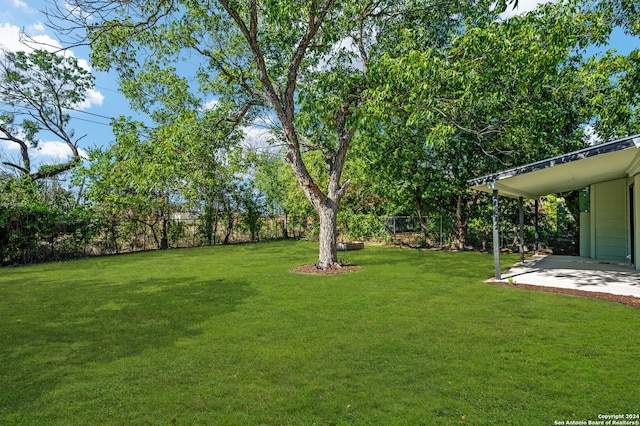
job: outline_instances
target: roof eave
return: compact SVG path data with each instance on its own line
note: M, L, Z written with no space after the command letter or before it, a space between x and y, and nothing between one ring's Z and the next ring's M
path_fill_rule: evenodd
M535 194L524 192L499 183L505 179L523 174L541 170L558 165L565 164L603 154L614 152L633 147L640 149L640 134L624 138L576 151L570 153L521 166L466 181L472 189L487 192L491 192L494 188L507 195L515 197L536 198L545 194Z

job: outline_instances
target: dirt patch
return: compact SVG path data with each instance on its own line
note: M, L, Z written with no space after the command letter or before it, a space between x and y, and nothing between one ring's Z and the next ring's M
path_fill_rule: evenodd
M640 298L632 296L618 295L609 293L585 291L575 289L571 289L525 284L519 284L517 283L511 284L503 282L497 282L489 280L489 284L511 287L534 291L556 293L595 299L605 300L630 306L637 308L640 308Z
M295 268L291 269L291 272L296 273L304 274L321 275L330 275L346 273L354 272L363 268L361 266L345 264L341 265L335 265L329 268L324 269L320 268L315 264L305 264L307 265L302 265Z

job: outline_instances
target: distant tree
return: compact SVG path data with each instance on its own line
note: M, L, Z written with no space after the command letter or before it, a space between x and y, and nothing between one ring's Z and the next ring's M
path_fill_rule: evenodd
M174 172L173 166L175 158L167 148L169 144L155 138L153 132L147 132L143 125L120 117L114 124L114 132L116 136L116 143L112 146L104 149L96 148L89 151L88 165L77 173L87 182L86 198L89 203L108 218L120 223L142 224L151 231L158 248L168 248L168 223L171 212L172 201L181 183ZM162 163L155 160L161 156L165 159Z
M16 175L34 180L53 177L71 169L79 164L81 159L77 144L85 135L77 137L70 125L69 110L75 108L86 99L87 93L93 86L94 78L89 72L80 66L75 58L63 56L43 50L36 50L31 53L0 51L0 139L19 145L20 157L18 161L7 158L2 159L5 175ZM31 149L38 149L40 142L39 135L43 132L47 132L67 145L69 152L69 158L65 163L41 165L36 167L32 164Z
M163 106L151 112L153 126L124 117L114 120L113 125L116 141L112 146L90 150L87 165L78 171L77 178L87 183L86 195L89 202L115 222L141 224L149 230L160 249L168 248L171 213L200 212L203 218L200 235L209 244L215 243L215 231L220 219L225 222L228 240L237 221L238 212L243 208L237 176L246 172L235 142L242 136L232 123L226 122L227 112L222 105L204 109L197 106L198 101L183 90L187 84L182 80L174 80L170 91L157 97ZM155 83L151 79L140 83L138 90L150 90Z
M315 216L315 212L310 204L305 200L303 192L299 186L291 169L281 157L268 153L255 156L255 169L254 186L264 194L267 212L273 217L282 217L282 238L288 238L291 221L302 220L306 223L307 219ZM317 172L319 167L307 158L306 162L312 173ZM306 156L314 154L310 153Z

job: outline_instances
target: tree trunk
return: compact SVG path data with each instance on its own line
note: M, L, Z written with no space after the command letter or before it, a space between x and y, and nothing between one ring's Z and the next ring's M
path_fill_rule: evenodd
M455 231L455 248L459 250L464 250L466 241L465 234L465 225L463 217L462 206L463 196L460 194L457 195L456 206Z
M337 218L338 204L329 199L327 199L318 210L320 221L319 246L319 257L317 266L323 270L338 264L337 253Z
M429 232L426 219L424 216L424 214L421 196L421 192L417 187L414 194L419 222L421 230L425 239L425 246L430 246L431 245L429 237Z
M230 238L233 230L234 224L234 217L232 213L228 212L227 213L226 217L227 221L226 225L225 236L223 242L224 246L225 245L229 244Z
M289 149L285 158L290 165L304 193L318 214L320 219L319 254L317 267L323 269L331 268L337 264L337 213L340 202L349 184L349 180L340 184L340 179L348 142L343 142L339 157L333 161L328 161L330 171L328 181L327 196L323 193L311 177L302 159L300 151Z
M168 222L165 216L163 214L160 219L161 229L160 249L165 250L169 248L168 241Z
M284 239L288 239L288 218L287 214L285 214L283 219L282 226L282 238Z
M143 221L142 223L150 228L157 249L161 249L161 244L155 227L158 221L151 223Z
M219 223L219 213L218 215L217 211L213 217L213 224L212 237L213 245L216 245L217 241L217 231Z

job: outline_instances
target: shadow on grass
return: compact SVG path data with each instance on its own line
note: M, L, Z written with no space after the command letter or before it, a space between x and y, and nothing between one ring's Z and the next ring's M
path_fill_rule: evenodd
M255 292L246 281L217 279L194 281L188 278L132 282L122 286L95 288L79 283L76 291L86 293L78 297L60 295L60 300L51 300L45 305L33 306L33 312L11 315L13 325L7 323L2 329L3 346L0 350L0 406L16 408L32 401L52 389L72 371L92 370L92 366L142 354L146 351L171 347L179 339L192 337L201 333L200 324L214 317L232 312ZM74 282L67 282L63 291L74 291Z

